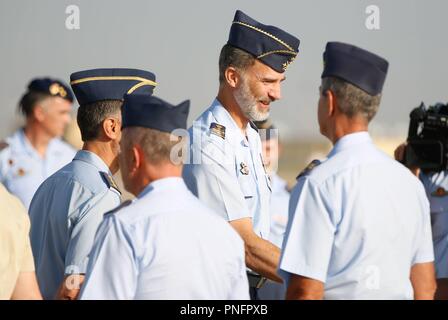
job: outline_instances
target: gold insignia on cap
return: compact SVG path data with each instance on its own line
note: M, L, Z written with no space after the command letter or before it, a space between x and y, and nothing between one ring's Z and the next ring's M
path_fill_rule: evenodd
M67 92L64 88L63 86L62 86L58 83L54 83L50 85L49 90L50 94L54 96L57 95L62 96L60 97L64 98L67 96Z
M287 50L272 50L274 51L269 51L261 54L256 57L258 59L259 59L266 56L273 54L287 54L293 56L292 60L293 59L294 59L297 54L296 52Z
M249 169L247 165L243 162L241 162L240 165L240 172L244 175L249 175Z
M59 95L64 98L67 96L67 93L65 89L61 86L59 88Z
M291 63L295 60L296 56L294 56L289 59L289 60L282 64L282 67L285 72L286 70Z
M128 95L137 89L142 86L151 86L156 87L157 83L149 79L133 76L99 76L95 77L88 77L71 81L70 83L72 86L81 83L93 81L109 81L124 80L137 81L139 82L127 91Z
M49 90L49 91L51 95L55 95L59 94L60 90L60 85L58 83L54 83L50 85Z
M293 52L294 52L294 49L288 44L284 41L275 36L268 32L266 32L266 31L251 25L240 21L233 21L233 24L237 24L241 25L261 33L271 38L284 46L289 50Z
M210 128L210 133L220 137L223 139L225 139L225 133L226 129L225 126L222 125L217 123L211 123Z
M26 173L24 169L23 168L19 168L17 172L17 175L20 176L24 176Z
M448 193L443 187L439 187L432 193L431 194L432 196L439 197L443 197L447 195L448 195Z
M273 54L288 54L293 56L289 59L289 60L282 64L282 67L285 72L287 68L292 62L293 62L296 57L298 53L298 52L295 51L293 47L281 39L266 31L246 23L239 21L233 21L233 24L237 24L251 29L255 31L259 32L272 39L286 48L285 50L275 50L266 52L261 54L257 56L257 60L268 55Z

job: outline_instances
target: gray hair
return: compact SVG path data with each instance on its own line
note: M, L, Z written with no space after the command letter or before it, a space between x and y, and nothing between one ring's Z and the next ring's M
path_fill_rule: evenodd
M184 151L186 144L182 137L169 133L153 129L141 127L129 127L124 129L122 139L122 145L129 150L129 148L135 145L139 145L143 149L146 160L153 165L157 165L170 162L174 165L178 165L182 164L182 158L184 155Z
M322 94L329 90L333 92L338 100L340 111L351 118L357 115L361 115L369 122L373 119L377 112L381 101L381 94L373 96L361 89L341 79L333 77L327 77L322 79L322 84L321 88Z
M254 64L256 59L253 55L233 46L227 44L222 47L219 59L219 81L221 85L224 81L225 77L225 72L228 67L232 66L241 71L243 71Z

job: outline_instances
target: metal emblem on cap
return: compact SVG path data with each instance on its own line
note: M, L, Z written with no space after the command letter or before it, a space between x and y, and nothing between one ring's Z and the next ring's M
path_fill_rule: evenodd
M64 98L65 96L66 98L67 93L65 89L61 86L60 85L59 91L59 95Z
M57 83L54 83L50 85L49 90L50 94L53 95L58 95L64 98L67 96L67 92L66 91L61 85Z
M59 90L60 85L58 83L54 83L50 85L49 90L50 94L52 95L56 95L58 94L60 89Z
M283 70L286 71L286 70L291 63L295 60L296 56L293 56L293 57L284 63L282 65Z

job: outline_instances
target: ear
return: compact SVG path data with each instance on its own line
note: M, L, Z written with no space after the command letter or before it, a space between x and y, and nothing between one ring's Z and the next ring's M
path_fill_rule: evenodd
M142 156L142 151L140 147L136 145L132 145L134 146L128 148L128 151L124 154L122 150L120 156L121 157L125 157L122 159L126 162L127 166L127 169L130 176L133 176L139 173L141 165L142 165L144 160Z
M228 67L225 71L224 75L227 83L231 88L235 88L237 87L240 80L240 75L239 75L237 70L233 67Z
M131 154L132 160L132 166L131 171L136 171L143 165L144 161L144 155L143 151L139 145L134 145L132 148Z
M105 134L109 139L114 140L118 140L121 134L121 123L117 118L109 117L111 118L106 118L103 122L103 130Z
M40 122L41 122L45 119L45 115L46 113L43 107L39 104L37 104L33 109L33 114L35 119L36 119Z
M327 103L327 114L329 117L334 116L334 115L336 111L336 104L337 102L336 97L332 91L331 90L327 90L325 93L327 97L326 101Z

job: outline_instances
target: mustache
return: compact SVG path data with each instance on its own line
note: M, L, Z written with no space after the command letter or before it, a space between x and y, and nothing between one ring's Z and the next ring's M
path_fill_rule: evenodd
M269 98L262 98L258 99L258 103L259 102L266 104L269 104L275 101L275 99L272 99L268 97Z

